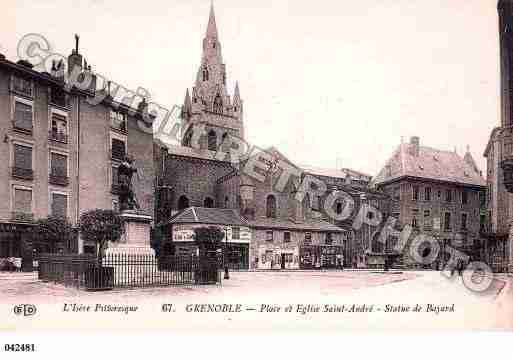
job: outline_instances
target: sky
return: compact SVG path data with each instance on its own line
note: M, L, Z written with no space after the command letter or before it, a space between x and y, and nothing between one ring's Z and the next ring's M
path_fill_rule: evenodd
M256 1L214 0L215 13L227 74L227 83L231 95L237 79L244 102L244 118L247 141L260 147L274 146L295 163L328 168L349 167L375 176L402 140L408 141L411 136L419 136L422 145L464 154L468 145L481 170L486 170L483 154L491 130L499 124L499 57L496 0L328 0L306 1L260 0ZM98 0L1 0L5 4L0 19L0 52L17 61L16 45L24 34L39 33L49 41L54 51L68 56L74 46L74 33L80 34L80 51L94 70L134 91L140 86L150 91L153 100L168 108L183 103L186 88L192 88L201 59L202 40L205 34L211 0L148 0L144 1Z

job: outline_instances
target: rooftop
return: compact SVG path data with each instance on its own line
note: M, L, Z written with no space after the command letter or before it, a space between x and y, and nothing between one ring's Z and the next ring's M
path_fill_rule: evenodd
M486 186L486 183L476 165L469 151L466 152L464 159L455 152L440 150L424 146L420 146L416 137L416 143L402 143L399 146L376 177L372 181L373 184L379 184L392 181L404 177L414 177L473 186Z
M198 207L189 207L171 218L170 220L165 223L170 224L195 223L203 224L224 225L231 225L248 226L248 222L233 209L210 208Z

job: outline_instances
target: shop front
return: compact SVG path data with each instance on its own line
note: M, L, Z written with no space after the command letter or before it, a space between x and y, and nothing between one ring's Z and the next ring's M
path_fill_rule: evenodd
M249 246L251 239L251 232L248 227L219 225L207 225L210 227L214 227L218 228L225 233L225 237L220 244L219 253L221 260L228 264L229 270L245 270L249 269ZM169 248L170 254L185 256L197 255L200 252L194 240L194 229L206 226L199 224L176 224L172 226L172 240L171 245L166 244L166 248Z
M331 245L304 245L300 247L300 269L341 269L343 266L343 256L344 250L343 246Z
M297 246L290 247L292 246L285 247L267 244L263 244L258 247L258 254L256 266L257 269L299 269L299 250Z
M32 234L32 226L27 224L9 223L0 223L0 270L32 270L33 251Z

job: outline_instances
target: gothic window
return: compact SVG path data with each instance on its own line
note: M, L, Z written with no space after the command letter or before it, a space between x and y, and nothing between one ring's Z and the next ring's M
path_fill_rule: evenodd
M179 198L178 205L178 210L183 210L187 208L189 208L189 199L184 195L183 195Z
M217 136L215 132L216 131L211 130L208 134L208 149L211 151L216 151L217 149Z
M204 207L207 208L213 208L214 206L214 202L212 198L208 197L206 197L204 201Z
M223 111L223 106L222 102L221 97L219 94L217 94L214 100L213 108L213 112L218 113L222 113Z
M203 81L208 81L209 79L209 73L207 68L205 66L202 71L203 79Z
M266 208L266 217L269 218L276 218L276 200L275 196L271 195L269 195L268 197L267 195Z
M229 208L229 199L226 195L225 200L225 206L224 204L225 208Z

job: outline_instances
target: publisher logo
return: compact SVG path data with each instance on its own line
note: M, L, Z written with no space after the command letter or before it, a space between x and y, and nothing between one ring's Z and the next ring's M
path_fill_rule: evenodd
M15 305L13 309L14 314L27 317L28 316L32 316L36 314L37 310L36 306L32 304L18 304L20 305Z

